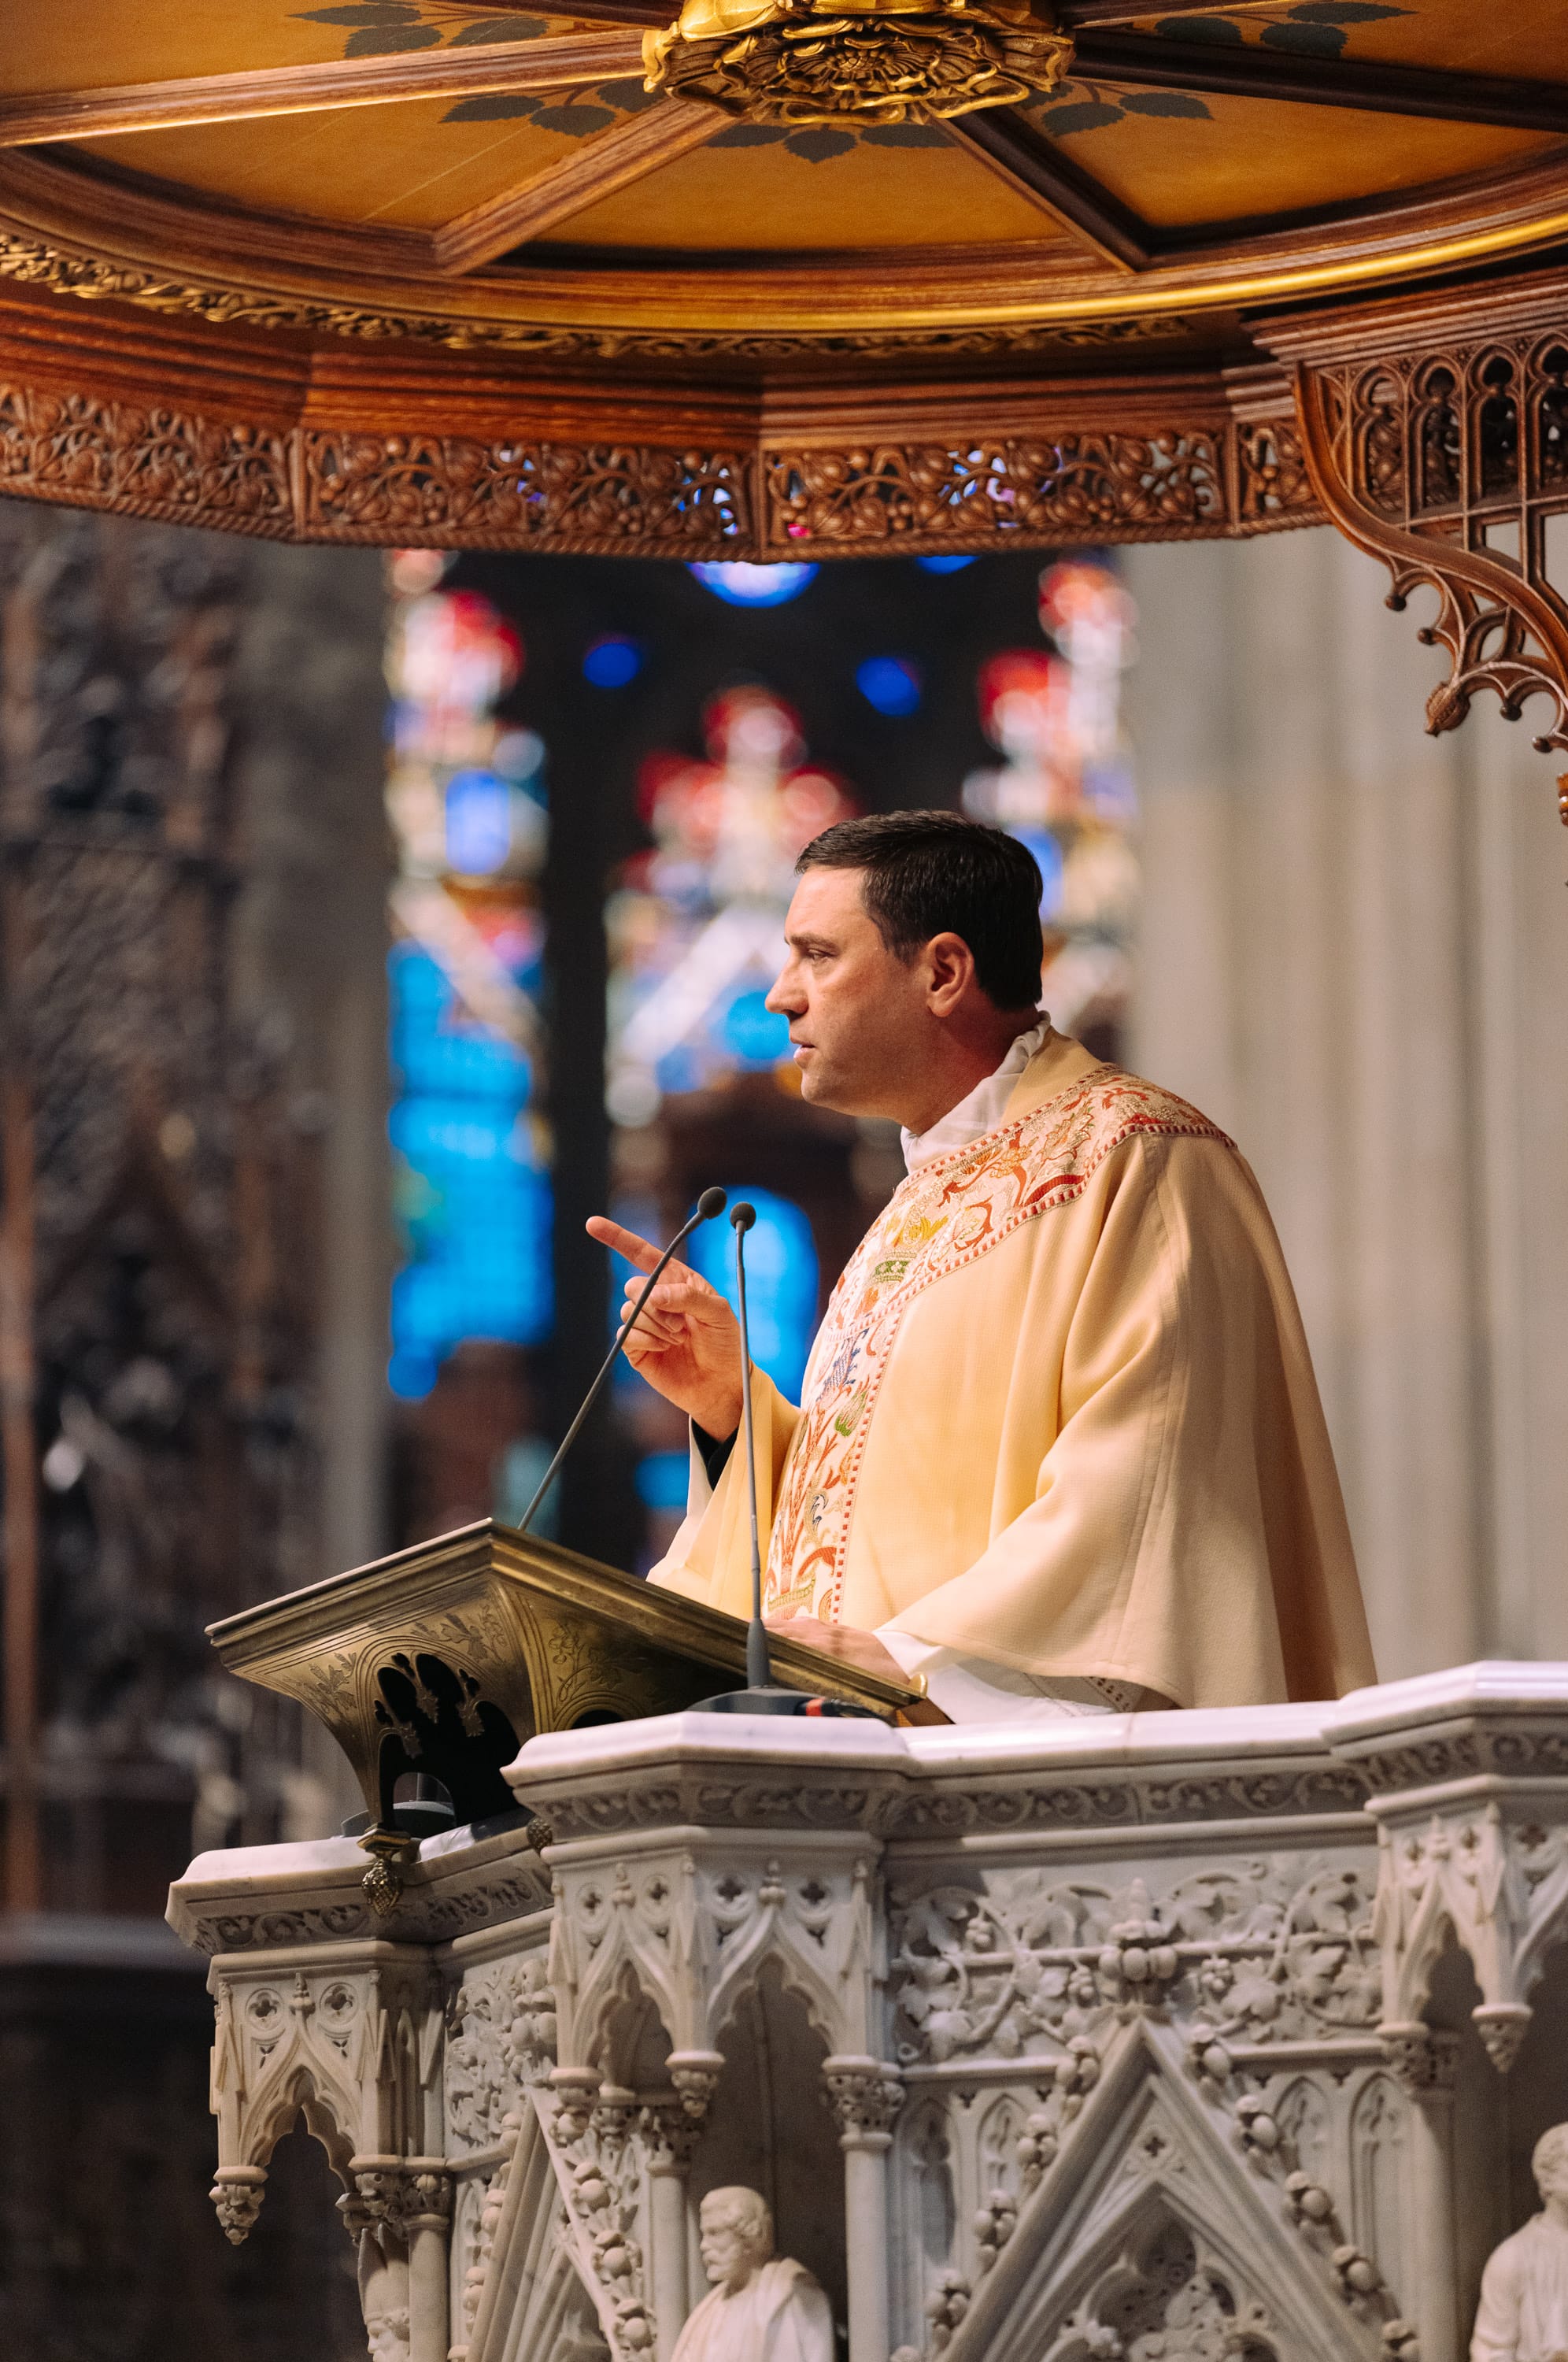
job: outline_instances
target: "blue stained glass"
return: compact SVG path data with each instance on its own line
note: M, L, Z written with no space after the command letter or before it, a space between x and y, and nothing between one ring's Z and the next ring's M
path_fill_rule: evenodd
M684 1450L649 1453L638 1463L635 1473L636 1490L645 1506L652 1509L684 1513L688 1497L690 1456Z
M552 1316L551 1185L537 1158L526 1112L533 1075L525 1055L469 1019L438 966L423 948L403 942L392 954L392 1055L403 1088L388 1122L396 1161L396 1209L406 1246L406 1262L392 1282L391 1386L407 1399L427 1394L447 1354L463 1338L482 1337L531 1345L548 1334Z
M635 641L623 635L609 635L597 640L587 650L582 660L582 673L591 685L604 689L617 689L629 685L642 668L642 651Z
M488 770L466 770L456 773L447 786L445 803L447 860L453 871L468 877L489 876L505 866L512 844L513 791L505 781Z
M700 1088L703 1078L701 1063L695 1051L687 1045L679 1045L658 1059L655 1071L657 1086L662 1094L670 1095Z
M919 557L915 562L922 569L936 575L951 574L966 568L975 562L973 556L947 555L930 555Z
M877 656L865 659L856 670L856 684L862 695L876 711L889 717L905 717L917 712L922 702L922 685L918 668L909 659L892 656Z
M1032 855L1041 872L1043 889L1040 908L1042 919L1048 922L1055 916L1061 905L1064 877L1064 855L1058 840L1045 829L1016 826L1007 831Z
M396 947L391 956L392 1011L391 1055L400 1082L409 1094L456 1093L470 1098L525 1103L531 1087L531 1064L521 1049L476 1026L451 1022L456 1000L447 978L428 954L406 943Z
M722 1021L720 1032L726 1048L745 1065L759 1067L772 1066L790 1054L789 1020L784 1013L767 1010L765 992L755 990L740 994L730 1005Z
M744 1198L755 1207L758 1220L745 1240L752 1357L789 1398L798 1402L817 1319L819 1264L810 1223L801 1207L767 1188L731 1187L731 1207ZM689 1262L738 1309L734 1233L727 1220L701 1225L685 1250Z
M748 607L767 607L787 603L805 590L820 569L816 563L801 562L756 563L737 561L691 563L690 572L725 603Z

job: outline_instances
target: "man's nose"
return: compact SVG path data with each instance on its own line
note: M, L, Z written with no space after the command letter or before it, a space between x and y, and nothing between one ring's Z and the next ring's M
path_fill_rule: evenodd
M806 1007L806 998L795 977L793 962L782 970L770 988L765 999L765 1007L770 1011L788 1015L801 1012Z

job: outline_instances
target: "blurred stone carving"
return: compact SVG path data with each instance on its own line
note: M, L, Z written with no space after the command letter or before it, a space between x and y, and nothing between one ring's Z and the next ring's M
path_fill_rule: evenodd
M760 2193L741 2185L711 2191L701 2207L701 2250L712 2289L691 2314L675 2347L674 2362L834 2362L835 2347L831 2311L824 2291L802 2264L775 2255L772 2216Z

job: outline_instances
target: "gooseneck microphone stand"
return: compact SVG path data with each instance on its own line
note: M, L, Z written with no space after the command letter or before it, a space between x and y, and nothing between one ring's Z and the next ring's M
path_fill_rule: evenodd
M517 1530L525 1534L583 1426L640 1316L670 1260L698 1225L723 1213L728 1199L723 1188L712 1187L702 1192L691 1215L663 1251L639 1293L629 1317L623 1321L613 1342L525 1511ZM756 1214L748 1207L745 1212L753 1221ZM753 1498L755 1538L755 1492Z
M752 1374L743 1238L757 1220L754 1207L743 1201L731 1209L730 1220L735 1233L737 1296L742 1362L743 1418L750 1513L751 1612L746 1639L746 1689L721 1694L700 1703L692 1711L762 1715L849 1716L870 1716L869 1710L776 1683L772 1679L767 1630L763 1615L763 1593L758 1520L755 1434L752 1411Z
M755 1208L743 1201L732 1210L731 1220L735 1235L738 1311L741 1334L743 1412L750 1526L751 1612L746 1642L746 1676L748 1692L764 1692L771 1687L771 1672L767 1628L764 1619L752 1396L752 1373L743 1238L756 1221Z

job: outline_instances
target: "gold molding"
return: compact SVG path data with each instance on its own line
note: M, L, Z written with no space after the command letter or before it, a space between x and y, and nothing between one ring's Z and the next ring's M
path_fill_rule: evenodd
M701 359L725 357L758 361L875 352L975 354L1107 348L1190 335L1196 324L1181 313L1162 311L1104 318L963 323L884 328L782 331L581 326L545 322L447 317L417 312L394 312L194 281L0 228L0 279L79 300L121 302L164 315L186 315L211 324L329 336L362 342L405 341L461 352L596 358Z
M597 259L591 269L528 259L458 281L440 277L432 233L327 228L303 217L201 208L189 193L32 149L0 155L0 231L11 258L0 272L85 293L94 274L114 279L127 300L326 335L407 337L455 349L545 350L538 330L669 337L668 352L690 349L679 340L713 337L864 339L838 349L877 350L883 336L955 329L1084 330L1127 316L1179 318L1188 329L1206 313L1324 295L1352 301L1568 238L1568 160L1562 156L1371 204L1352 221L1254 232L1152 255L1137 277L1050 244L785 257L764 270L724 265L628 267L624 259Z

